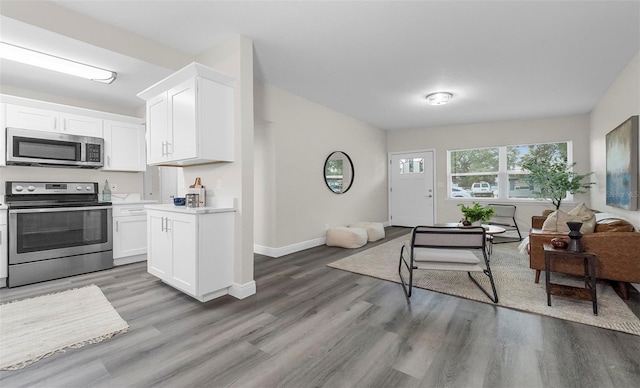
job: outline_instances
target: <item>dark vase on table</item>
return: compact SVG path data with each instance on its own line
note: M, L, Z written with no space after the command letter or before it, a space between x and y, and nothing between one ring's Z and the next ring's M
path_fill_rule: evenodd
M582 252L582 245L580 240L582 236L580 229L582 225L582 222L567 222L567 226L569 227L570 231L568 235L570 239L567 250L573 252Z

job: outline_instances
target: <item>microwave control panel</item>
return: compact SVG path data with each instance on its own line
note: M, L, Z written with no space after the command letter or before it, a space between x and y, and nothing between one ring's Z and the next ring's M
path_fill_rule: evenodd
M87 143L86 146L86 150L87 160L85 161L92 162L100 162L101 160L101 147L99 144L95 144Z

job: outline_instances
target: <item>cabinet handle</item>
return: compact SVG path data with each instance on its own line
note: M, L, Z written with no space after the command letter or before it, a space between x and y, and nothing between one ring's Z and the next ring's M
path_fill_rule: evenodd
M145 210L146 209L140 208L138 209L127 209L128 212L141 212Z
M119 221L116 221L116 229L115 227L117 233L119 230Z
M58 126L58 118L56 117L54 117L54 129L58 130L59 129Z
M166 226L165 230L166 232L170 232L172 230L169 227L169 223L170 221L167 217L166 222Z
M167 143L168 142L163 141L162 144L162 155L163 157L167 155L166 149Z
M165 217L162 217L161 220L161 231L165 231Z
M67 129L67 120L65 117L63 120L63 131L66 131Z
M111 167L110 166L111 164L110 161L110 155L107 155L107 166Z
M166 143L167 145L166 156L170 156L171 154L170 150L169 152L169 148L171 144L171 143L167 141Z

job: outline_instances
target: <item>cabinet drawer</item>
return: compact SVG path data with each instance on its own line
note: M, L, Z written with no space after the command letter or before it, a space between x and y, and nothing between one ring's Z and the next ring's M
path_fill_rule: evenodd
M144 204L140 204L136 205L113 205L113 217L131 216L146 215L146 209L144 208Z

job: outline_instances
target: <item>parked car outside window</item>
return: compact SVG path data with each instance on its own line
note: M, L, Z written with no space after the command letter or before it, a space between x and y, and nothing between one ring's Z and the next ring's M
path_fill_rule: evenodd
M477 182L472 184L472 190L473 196L478 197L493 197L493 193L490 184L487 182Z
M467 190L456 187L452 187L451 192L451 197L472 197L473 195L468 191Z

